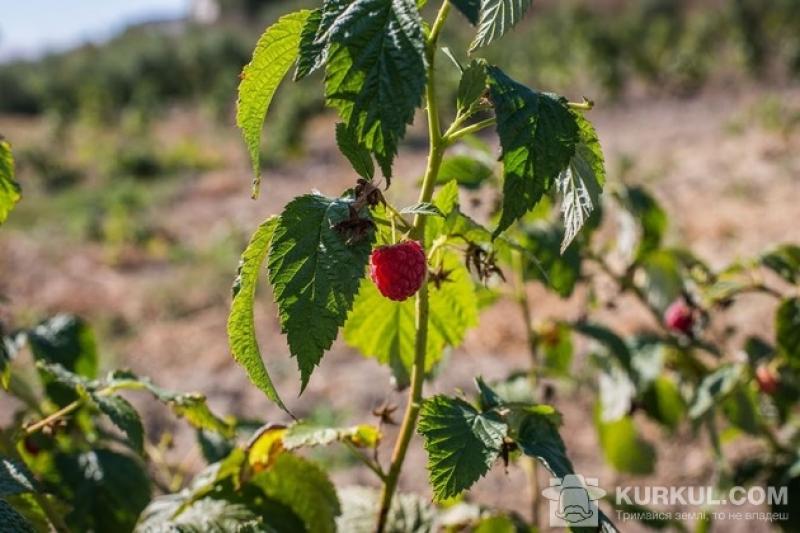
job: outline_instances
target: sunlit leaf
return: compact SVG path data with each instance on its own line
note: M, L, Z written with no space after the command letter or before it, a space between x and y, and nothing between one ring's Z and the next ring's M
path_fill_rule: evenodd
M253 192L254 196L258 194L260 179L260 148L263 125L266 115L274 94L278 86L298 56L301 32L312 11L302 10L284 16L266 30L259 39L250 62L243 69L238 91L237 114L237 125L241 128L251 159L255 177Z

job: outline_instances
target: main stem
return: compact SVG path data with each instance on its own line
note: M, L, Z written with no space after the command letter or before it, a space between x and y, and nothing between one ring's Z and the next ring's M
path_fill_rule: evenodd
M416 332L415 353L411 374L409 397L400 430L392 455L390 466L382 488L376 533L384 533L388 515L411 438L414 432L421 404L425 367L428 326L429 300L426 280L417 294L415 321ZM446 145L443 141L439 119L435 82L434 59L438 35L450 9L449 1L445 0L438 13L426 43L427 72L426 91L427 114L429 135L429 152L426 170L419 197L419 202L430 202L433 194ZM411 238L424 241L426 215L416 214L410 234Z

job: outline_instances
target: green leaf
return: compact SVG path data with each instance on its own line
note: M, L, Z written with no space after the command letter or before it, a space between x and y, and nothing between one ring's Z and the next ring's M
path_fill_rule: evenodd
M482 161L468 155L456 155L446 157L442 162L437 179L437 184L443 184L453 180L465 188L474 190L479 188L488 179L493 175L492 168Z
M237 124L242 131L250 156L255 177L253 191L254 196L258 195L260 180L260 147L263 124L274 93L298 55L301 33L307 20L312 12L308 10L302 10L282 17L262 34L253 53L252 59L243 69L238 90L237 115Z
M98 449L78 454L60 454L55 456L55 472L59 479L52 480L60 495L73 506L66 518L71 529L77 531L131 531L139 515L151 499L151 487L147 474L140 462L126 455L103 449Z
M521 410L517 415L520 417L518 422L512 425L513 429L512 437L525 455L536 458L551 472L553 476L561 478L574 472L571 462L567 456L566 447L559 433L553 415L548 412L549 406L540 405Z
M740 385L734 388L730 395L725 399L721 406L723 412L732 425L751 435L757 436L761 434L763 430L763 426L759 410L758 392L753 388Z
M0 225L6 220L9 214L21 197L21 189L18 183L14 182L14 160L9 143L0 137Z
M312 73L324 65L327 59L327 52L326 43L316 41L318 35L322 18L322 9L313 9L303 24L300 36L300 41L298 47L298 53L297 64L294 76L294 81L298 81Z
M15 459L0 456L0 497L5 497L30 492L35 492L36 483L32 474L24 464Z
M470 404L460 399L438 395L424 401L421 408L418 431L424 438L424 445L428 455L428 467L435 498L440 501L456 496L471 486L489 470L499 455L508 427L495 412L480 413Z
M468 20L473 25L477 25L479 21L481 2L480 0L451 0L453 4Z
M334 487L323 470L309 461L288 453L282 453L271 468L258 474L251 480L251 484L258 486L268 497L289 507L302 521L309 533L335 533L336 529L335 518L342 513Z
M561 252L561 243L564 238L564 228L559 224L539 224L529 225L522 230L520 242L529 255L525 257L524 268L524 279L538 279L548 288L554 291L563 298L569 297L573 292L582 272L581 249L578 245L572 246Z
M143 453L144 437L144 429L139 415L133 406L121 396L115 395L110 396L94 394L92 398L100 409L118 428L124 432L132 449L139 453Z
M250 380L271 400L288 414L288 410L282 401L271 379L262 359L256 335L253 310L255 293L260 271L268 250L278 219L277 217L271 217L261 224L252 237L241 258L238 276L234 285L236 289L227 324L227 330L231 352L235 360L244 367Z
M302 391L307 384L313 370L336 337L340 326L344 324L365 273L375 232L371 227L363 238L349 244L347 236L335 228L336 224L349 219L353 200L345 198L333 199L313 194L299 197L288 204L281 215L273 236L268 256L269 276L279 313L282 330L286 334L292 356L297 358L301 374ZM365 208L358 215L362 220L371 221L369 213Z
M180 507L180 502L176 501L173 512L156 515L142 516L146 519L139 524L136 530L145 533L167 532L194 533L204 533L208 532L219 533L229 532L246 533L266 532L273 533L273 529L264 524L262 518L257 511L244 504L216 498L205 498L188 503L185 507ZM179 514L173 517L175 511L180 510ZM162 504L173 503L166 500Z
M717 404L733 390L738 382L742 374L742 368L738 365L723 365L703 379L698 388L689 410L689 416L694 419L701 417Z
M374 175L374 165L369 151L358 142L353 133L344 123L336 123L336 141L340 151L348 160L351 164L353 168L359 175L368 180L372 180Z
M681 296L684 288L682 264L679 257L670 250L660 249L651 252L641 259L641 265L644 275L644 291L648 302L662 313L667 309L669 305Z
M80 318L73 315L60 314L41 323L27 333L27 339L36 360L59 364L67 370L88 378L94 378L97 374L98 359L96 342L91 328Z
M574 154L567 167L558 178L557 188L562 197L561 211L564 219L565 234L560 249L562 255L572 242L591 215L599 205L602 188L605 182L605 171L603 154L594 127L581 113L571 112L579 128L579 142L576 146Z
M481 59L473 59L467 67L462 72L457 92L457 109L460 114L469 114L473 104L479 101L486 91L487 87L486 62ZM458 7L460 2L470 1L472 0L460 0L454 4Z
M404 388L408 383L414 356L416 335L415 322L415 303L412 298L402 302L396 302L383 297L371 281L365 278L344 329L344 339L351 346L359 350L363 355L376 358L380 363L390 365L399 386ZM451 252L443 253L443 268L450 271L447 281L443 282L440 288L429 285L429 324L426 357L426 371L430 371L440 360L446 347L456 347L461 344L468 329L477 324L477 300L473 282L460 257ZM434 217L430 222L442 220Z
M390 178L392 162L407 125L412 122L415 110L421 102L426 80L424 41L420 15L413 0L357 0L352 3L340 0L327 0L324 5L322 25L327 31L317 39L329 42L325 89L326 102L337 109L342 119L361 144L373 152L385 176Z
M778 347L794 364L800 364L800 298L795 297L783 300L777 310L775 319L776 335L776 339Z
M288 427L282 438L284 448L291 450L303 447L324 446L336 442L348 442L356 446L374 448L380 440L380 431L376 427L365 424L342 428L335 428L323 427L307 422L298 422Z
M760 261L764 266L772 270L777 274L790 283L796 283L800 282L800 246L791 244L784 244L761 256Z
M644 408L649 416L672 430L676 429L686 411L686 403L683 398L677 385L674 381L664 376L660 376L652 383L645 393L643 399Z
M477 34L470 46L470 52L487 45L501 37L523 18L531 4L531 0L480 0L480 18L478 24Z
M140 377L129 371L114 371L107 380L107 384L122 389L134 390L141 389L147 390L158 400L169 406L176 415L185 418L188 423L198 429L204 429L218 433L229 438L233 438L235 428L228 422L215 415L210 409L204 395L197 393L179 393L167 390L152 383L148 378Z
M8 503L0 498L0 531L8 533L34 533L34 529L32 525Z
M654 468L656 452L652 445L641 438L638 433L631 417L626 416L614 421L608 422L602 420L598 409L595 419L598 430L600 442L606 459L617 471L640 475L646 475L652 473Z
M488 73L490 96L497 116L497 130L500 140L504 170L503 203L500 220L494 235L498 235L524 214L535 206L570 162L575 152L575 147L579 140L579 129L574 116L561 98L552 95L534 91L514 81L496 67L488 66Z
M615 333L611 330L599 324L586 322L573 323L573 330L598 342L603 351L602 355L607 355L615 359L630 375L632 372L632 355L629 348L623 340Z
M429 202L421 202L401 209L400 214L420 214L428 216L436 216L444 218L444 215L437 206Z
M634 259L638 261L654 250L660 247L668 222L668 216L655 199L643 188L636 186L624 186L617 192L616 196L619 202L632 218L631 225L637 229L638 244L633 253Z

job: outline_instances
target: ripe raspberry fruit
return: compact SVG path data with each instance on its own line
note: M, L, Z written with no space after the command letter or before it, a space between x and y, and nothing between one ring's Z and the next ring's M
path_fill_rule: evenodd
M409 240L393 245L376 248L371 254L370 263L370 270L371 278L383 296L396 301L403 301L416 293L424 282L427 266L425 255L421 245L418 241Z
M664 324L670 329L687 335L691 334L694 323L694 314L693 310L682 298L673 302L667 309L664 314Z
M755 374L756 380L760 391L766 394L771 395L775 394L779 387L779 380L775 372L765 365L757 367Z

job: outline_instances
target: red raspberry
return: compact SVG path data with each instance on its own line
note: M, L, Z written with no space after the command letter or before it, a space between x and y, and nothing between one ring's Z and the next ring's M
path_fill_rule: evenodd
M779 378L767 365L760 365L756 370L755 375L759 390L765 394L772 395L776 393L779 387Z
M664 314L664 324L670 329L687 335L691 334L694 323L694 313L691 307L690 308L682 298L673 302L667 309Z
M424 282L427 266L425 255L421 245L418 241L409 240L393 245L376 248L371 254L370 263L370 270L371 278L383 296L396 301L403 301L416 293Z

